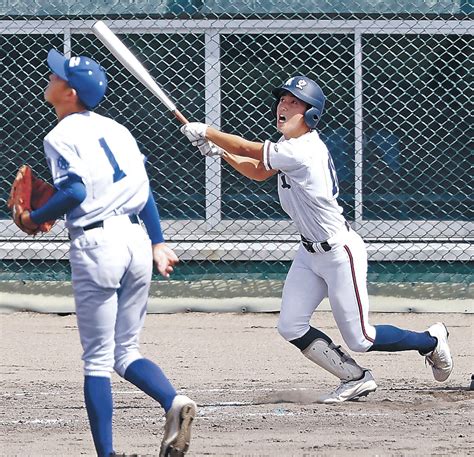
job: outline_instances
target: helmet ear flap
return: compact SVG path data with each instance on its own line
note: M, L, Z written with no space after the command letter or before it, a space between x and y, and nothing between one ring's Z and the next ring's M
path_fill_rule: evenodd
M318 123L321 115L321 111L318 108L312 107L305 112L304 117L305 122L310 129L314 129Z

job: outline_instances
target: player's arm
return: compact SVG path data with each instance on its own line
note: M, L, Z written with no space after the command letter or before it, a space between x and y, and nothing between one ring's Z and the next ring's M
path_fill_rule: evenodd
M175 253L166 245L162 231L158 208L150 187L148 199L144 207L139 214L139 216L144 223L152 244L153 259L158 270L161 275L167 278L173 271L173 266L179 262L179 260Z
M192 122L184 125L180 128L181 132L185 135L192 144L199 147L207 140L224 150L232 154L250 158L259 161L263 161L263 153L264 143L248 141L240 136L224 133L204 123L196 122Z
M258 181L263 181L269 178L278 172L277 170L266 170L262 162L258 160L247 157L239 156L225 151L221 157L230 165L236 170L243 175L251 179Z
M222 157L235 169L245 176L255 180L262 181L267 179L277 173L277 170L267 170L263 163L264 152L263 154L264 143L248 141L240 136L224 133L203 123L190 123L181 127L181 132L186 135L193 145L197 146L203 155L212 156L218 155ZM212 150L220 148L220 152Z
M151 187L149 191L149 196L147 201L144 207L139 214L140 219L144 222L146 228L151 241L153 245L157 244L164 243L164 238L161 227L161 223L158 208L152 194Z
M38 225L44 222L57 219L72 210L83 202L86 197L86 188L81 178L74 174L69 174L65 180L58 186L57 191L48 201L45 205L22 216L22 220L24 220L26 224L32 223Z
M226 151L232 154L257 160L257 161L262 162L263 158L263 151L264 143L254 142L249 141L239 136L225 133L209 126L205 132L205 138L209 140Z

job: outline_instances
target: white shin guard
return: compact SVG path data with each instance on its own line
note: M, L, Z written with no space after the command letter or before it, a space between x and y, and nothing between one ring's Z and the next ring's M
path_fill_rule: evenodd
M351 357L342 350L340 346L337 346L332 343L328 343L326 340L318 338L313 341L307 348L302 351L303 355L315 363L336 376L343 381L350 381L360 379L363 375L364 369L357 364Z

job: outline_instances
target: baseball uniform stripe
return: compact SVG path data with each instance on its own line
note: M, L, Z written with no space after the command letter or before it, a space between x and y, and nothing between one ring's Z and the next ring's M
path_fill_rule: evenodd
M272 167L270 161L270 147L272 143L268 140L264 143L263 157L263 161L264 165L267 170L272 170Z
M372 343L375 340L368 336L366 331L365 326L362 309L362 304L360 298L359 290L358 288L354 265L352 254L349 247L346 245L344 245L344 249L345 249L348 255L350 263L351 269L352 278L355 292L358 305L360 321L361 323L362 332L365 338Z

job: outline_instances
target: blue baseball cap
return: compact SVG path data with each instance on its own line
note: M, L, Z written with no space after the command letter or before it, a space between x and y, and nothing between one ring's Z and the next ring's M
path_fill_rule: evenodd
M105 70L100 64L89 57L85 56L67 58L55 49L51 49L48 54L47 61L49 67L52 72L60 78L68 83L70 87L76 90L79 100L89 109L94 109L103 99L107 89L107 78Z

